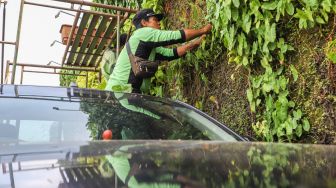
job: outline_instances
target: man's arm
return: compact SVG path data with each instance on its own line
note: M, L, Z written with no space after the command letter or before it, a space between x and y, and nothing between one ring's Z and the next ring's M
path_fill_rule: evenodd
M168 60L168 61L176 59L183 56L188 52L196 48L200 45L202 41L206 36L204 35L199 38L193 41L176 48L171 48L157 47L156 50L155 60Z
M156 51L155 58L155 60L163 61L165 60L169 61L179 58L178 51L177 53L177 48L168 48L162 47L158 47L154 50Z
M210 32L212 28L212 24L209 24L200 29L185 29L177 31L169 31L150 28L146 28L142 29L140 34L145 40L140 42L145 44L144 45L144 46L153 47L168 46L169 45L181 43L188 41L208 33Z
M207 34L211 31L212 27L212 25L211 24L207 24L207 25L200 29L185 29L183 30L185 34L185 38L187 42L188 41L203 35Z
M203 36L195 40L184 45L178 47L177 49L177 53L179 57L184 56L187 52L192 50L196 48L200 45L202 41L205 37L205 35L203 35Z

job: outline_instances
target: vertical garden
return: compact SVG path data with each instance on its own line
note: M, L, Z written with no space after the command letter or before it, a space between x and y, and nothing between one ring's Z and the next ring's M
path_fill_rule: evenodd
M212 23L213 29L199 49L188 54L183 58L170 62L165 62L159 69L152 81L151 95L173 98L186 102L206 112L242 135L248 135L263 141L301 142L312 143L336 143L336 137L336 1L332 0L221 0L142 0L127 1L115 0L94 0L95 2L136 8L141 7L152 8L156 11L163 12L167 15L163 25L165 29L198 28L208 22ZM97 81L95 75L91 75L91 87L102 88L104 84ZM123 31L128 31L131 22L127 22ZM77 78L77 82L81 85L81 80Z

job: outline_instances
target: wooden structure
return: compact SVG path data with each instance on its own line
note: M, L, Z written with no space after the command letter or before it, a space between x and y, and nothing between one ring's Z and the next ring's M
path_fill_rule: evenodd
M22 81L23 72L47 73L52 74L64 74L61 72L56 72L56 70L73 70L86 72L86 74L81 74L76 76L84 76L88 77L88 72L99 72L99 63L101 62L103 54L106 48L111 45L112 41L116 41L117 54L119 54L120 43L119 39L120 33L120 29L125 21L129 18L130 14L138 12L137 10L121 7L109 5L90 2L82 0L50 0L72 5L71 8L69 8L38 3L21 0L16 39L15 42L4 41L5 16L6 12L4 7L3 38L0 42L4 49L4 44L15 45L14 60L11 62L7 62L5 79L8 80L9 66L12 66L11 84L14 84L16 69L17 65L22 67L21 76L21 85ZM17 60L19 50L21 26L24 6L25 4L36 6L76 12L73 24L71 25L64 25L61 29L63 39L62 42L66 45L64 54L62 60L61 67L41 65L22 63L18 63ZM82 6L101 8L113 10L117 14L111 14L90 10L86 10L82 9ZM53 72L43 71L33 71L25 70L24 67L35 67L54 70ZM2 58L1 84L3 84L4 65L4 61ZM0 4L6 5L6 1L0 0ZM74 5L79 5L78 9L74 9ZM4 56L4 52L2 52L2 57Z

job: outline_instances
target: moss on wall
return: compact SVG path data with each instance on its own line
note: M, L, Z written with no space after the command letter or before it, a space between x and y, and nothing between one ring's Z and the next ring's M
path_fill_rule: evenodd
M324 48L326 44L326 40L335 25L332 18L330 18L330 24L320 28L316 28L309 30L298 30L297 23L291 23L288 34L285 36L290 44L295 48L295 51L288 55L288 64L293 64L299 72L299 78L296 82L290 81L290 96L303 111L308 118L312 127L310 134L303 138L301 142L322 143L336 143L336 91L335 82L336 66L327 61L324 54ZM248 102L246 98L246 90L248 86L248 72L242 68L236 70L234 65L227 64L227 55L220 50L218 56L213 58L213 63L209 65L200 65L200 71L194 71L194 65L182 66L180 68L183 75L183 90L182 97L188 103L200 108L211 116L217 119L242 135L253 136L251 125L254 119L253 115L250 112ZM199 0L181 0L179 1L165 0L165 8L167 16L166 23L169 29L194 28L198 28L206 23L205 1ZM176 95L174 88L175 83L170 83L167 90L170 96ZM201 78L200 72L206 74L207 81Z
M204 62L200 62L200 72L194 71L196 70L195 65L190 64L181 67L183 74L183 98L188 103L199 108L211 116L215 118L235 131L243 135L251 136L252 134L251 124L252 120L247 99L246 98L246 91L248 84L248 72L242 68L237 70L235 65L227 63L227 55L221 50L219 50L217 55L211 59L213 63L207 66ZM166 0L165 7L167 18L166 22L168 29L199 28L207 23L205 19L206 14L205 9L205 1L199 0L186 0L180 1ZM174 89L170 88L170 96L175 96ZM204 73L206 80L205 80L199 72ZM169 85L174 88L174 82ZM188 61L186 58L179 61Z
M306 142L323 143L336 143L336 101L332 99L336 95L334 87L335 80L331 79L328 72L329 66L334 66L325 57L324 49L327 42L326 39L333 27L333 23L331 23L323 28L316 28L308 30L304 30L298 31L294 29L288 38L289 42L294 46L295 52L289 57L290 61L289 63L293 64L297 69L300 74L297 82L290 85L290 93L295 103L299 105L307 116L312 126L310 133L305 139Z

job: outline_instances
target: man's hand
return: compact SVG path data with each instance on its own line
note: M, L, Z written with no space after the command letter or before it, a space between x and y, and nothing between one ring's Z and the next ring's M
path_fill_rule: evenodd
M211 32L210 31L212 30L212 25L210 24L208 24L202 28L203 34L207 34Z
M206 34L210 33L212 29L212 25L210 24L208 24L203 27L199 29L184 29L186 42L187 41L189 41L201 36L205 34Z
M202 35L201 37L192 41L177 48L177 52L179 56L180 57L186 54L187 52L192 50L200 46L200 45L206 36L207 35Z
M194 47L195 48L199 46L202 42L206 36L207 35L202 35L200 38L196 39L192 42Z

